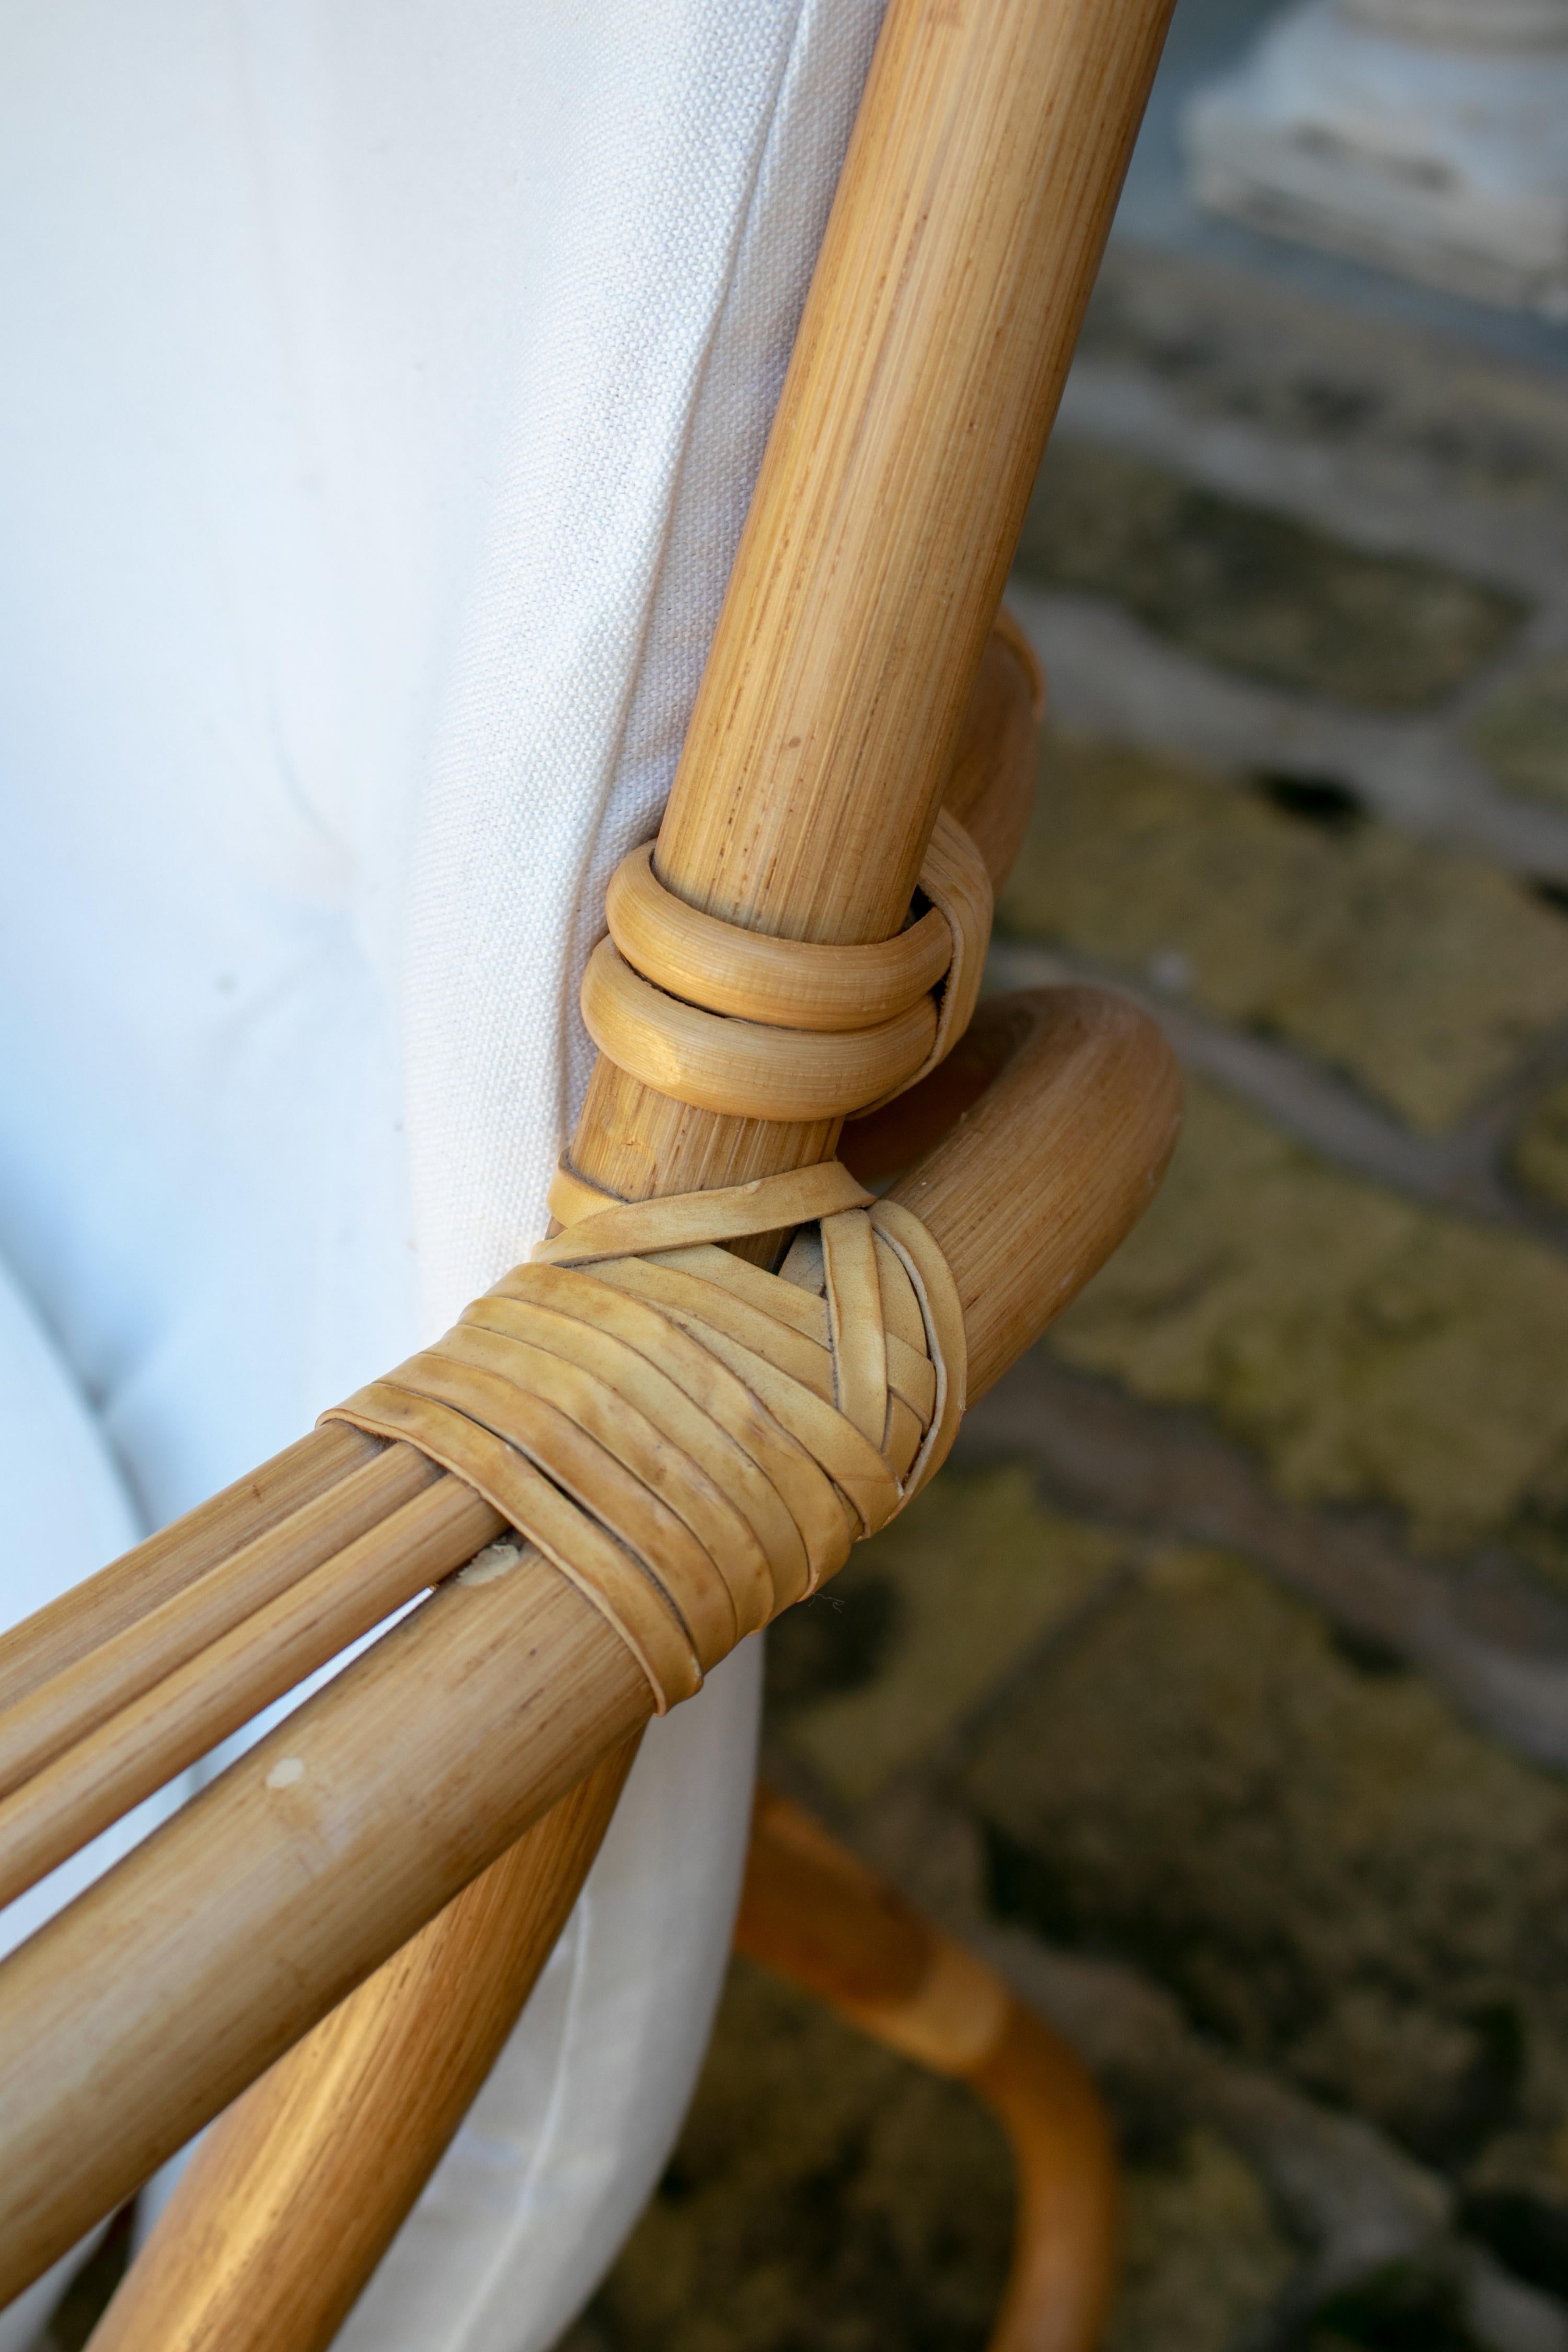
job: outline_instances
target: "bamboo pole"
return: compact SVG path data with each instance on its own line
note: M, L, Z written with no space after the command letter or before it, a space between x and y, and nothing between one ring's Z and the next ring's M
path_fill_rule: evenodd
M215 2125L93 2338L99 2352L312 2352L328 2345L446 2147L466 2103L431 2100L398 2118L395 2163L385 2161L389 2098L411 2053L437 2082L461 2073L466 2053L480 2045L498 2052L532 1988L533 1975L506 1959L523 1942L542 1967L549 1948L531 1924L541 1906L564 1918L592 1863L596 1840L551 1838L551 1825L581 1800L577 1790L462 1892L415 1941L426 1957L417 1969L389 1962L282 2058ZM1036 730L1044 692L1033 655L1004 620L988 642L943 800L981 846L994 887L1004 881L1022 840L1034 794ZM983 1011L965 1058L984 1055L996 1015ZM539 1857L530 1869L517 1867L522 1847Z
M0 1715L0 1799L11 1793L120 1709L153 1691L168 1676L331 1560L333 1555L377 1531L439 1477L439 1470L408 1445L389 1445L274 1527L94 1647Z
M906 907L1156 58L1169 0L895 0L881 41L658 855L665 884L716 912L789 936L885 938ZM564 1582L531 1554L509 1576L481 1587L448 1586L0 1970L0 2021L18 2090L5 2104L2 2293L17 2286L409 1934L641 1720L647 1696L623 1646ZM835 1126L716 1120L656 1097L601 1065L574 1151L580 1168L628 1198L738 1179L817 1159L833 1147Z
M10 1708L47 1680L69 1669L97 1646L115 1637L334 1486L384 1449L363 1433L341 1424L317 1429L0 1636L0 1706Z
M91 2339L98 2352L126 2352L142 2344L174 2352L201 2342L239 2352L328 2346L427 2177L424 2151L447 2144L479 2091L560 1932L614 1810L637 1745L620 1747L258 2084L207 2134L175 2192L175 2201L122 2284ZM466 2001L460 1990L471 1971L483 1972L488 1999ZM259 2177L253 2156L263 2145L270 2160Z
M429 1476L424 1489L392 1514L67 1748L0 1805L0 1905L11 1901L115 1820L407 1601L471 1558L478 1545L507 1532L504 1521L457 1478Z
M12 1900L99 1832L465 1558L451 1549L472 1527L472 1496L408 1445L395 1444L37 1688L0 1717L0 1905ZM994 887L1004 879L1026 823L1033 788L1035 707L1042 692L1032 654L1007 628L993 633L961 736L944 803L978 834Z
M0 2301L16 2293L245 2087L647 1718L648 1686L622 1643L567 1581L528 1549L511 1570L477 1584L454 1578L0 1967ZM1181 1086L1161 1033L1124 1000L1065 989L999 1003L994 1018L1015 1030L1012 1056L954 1134L900 1187L936 1234L964 1298L974 1395L1066 1305L1141 1213L1174 1139ZM1016 1261L1006 1283L981 1286L997 1247ZM979 1224L966 1207L973 1192L1005 1203Z

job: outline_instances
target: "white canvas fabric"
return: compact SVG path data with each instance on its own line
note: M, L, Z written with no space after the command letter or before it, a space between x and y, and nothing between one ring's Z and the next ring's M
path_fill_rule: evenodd
M876 32L874 0L0 0L0 1251L30 1309L0 1318L0 1388L55 1400L0 1455L0 1511L80 1509L73 1538L4 1556L0 1615L13 1620L122 1543L119 1475L141 1526L164 1520L299 1433L322 1406L435 1333L542 1230L544 1185L587 1070L574 994L612 862L652 827L670 775ZM756 1643L650 1737L580 1910L504 2060L342 2339L357 2352L532 2352L560 2332L652 2186L689 2094L720 1978L744 1837L755 1717Z

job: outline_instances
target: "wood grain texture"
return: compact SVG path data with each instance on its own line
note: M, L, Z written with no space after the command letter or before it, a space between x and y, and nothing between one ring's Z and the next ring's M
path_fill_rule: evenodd
M479 1585L451 1580L17 1951L0 1968L0 2300L8 2300L233 2099L647 1720L647 1685L604 1619L534 1552L507 1573ZM470 1556L501 1528L490 1508L474 1498L461 1541Z
M447 2145L463 2107L432 2104L405 2122L395 2165L383 2163L379 2090L412 2047L433 2051L442 2034L463 2034L466 2047L500 2048L533 1982L509 1957L540 1933L539 1919L565 1918L592 1863L596 1835L567 1833L582 1793L575 1790L420 1932L421 1963L405 1969L401 1954L354 1990L215 2127L213 2161L193 2168L93 2341L98 2352L163 2352L163 2347L234 2347L234 2352L305 2352L330 2338L329 2315L349 2307ZM1039 679L1027 649L1000 632L988 643L947 795L985 855L994 887L1004 879L1024 834L1033 797ZM1016 1039L1012 1030L984 1062L976 1094ZM338 2239L319 2217L347 2210L354 2220ZM592 1159L592 1141L580 1136L580 1156Z
M11 1707L47 1678L70 1668L98 1644L110 1641L370 1460L381 1450L375 1441L350 1429L315 1430L257 1469L89 1577L0 1637L0 1706Z
M476 2095L552 1949L605 1832L636 1751L636 1740L616 1749L244 2095L211 2129L91 2339L94 2352L125 2352L143 2344L183 2352L325 2352ZM487 1999L463 1997L475 1971L482 1973Z
M8 1903L121 1816L456 1566L467 1560L473 1497L459 1481L440 1475L411 1448L400 1447L426 1474L410 1498L307 1575L300 1578L76 1739L0 1802L0 1904Z
M993 1969L926 1919L799 1808L765 1789L759 1792L735 1946L813 1994L857 2029L918 2063L969 2084L994 2109L1009 2135L1019 2184L1013 2262L990 2352L1091 2352L1104 2323L1113 2274L1118 2183L1109 2120L1093 2082L1073 2053L1016 2000Z

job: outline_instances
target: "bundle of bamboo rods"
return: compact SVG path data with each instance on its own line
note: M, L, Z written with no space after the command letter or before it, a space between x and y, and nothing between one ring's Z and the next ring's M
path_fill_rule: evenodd
M656 856L667 888L732 923L830 944L888 938L908 908L1164 28L1170 0L896 0L889 10ZM640 1728L647 1688L617 1636L535 1552L501 1577L448 1583L0 1969L0 2039L8 2085L0 2131L0 2295L16 2292ZM503 1530L490 1507L398 1445L376 1451L336 1430L304 1441L0 1647L0 1685L16 1703L0 1757L47 1776L123 1715L164 1769L226 1674L235 1706L260 1624L289 1678L409 1593L447 1577ZM919 1173L910 1200L949 1256L966 1316L973 1394L990 1383L1139 1213L1170 1143L1175 1098L1162 1055L1132 1015L1078 1004L1043 1024L1026 1087L1002 1077L979 1112ZM601 1061L571 1151L583 1175L627 1199L744 1180L828 1156L837 1125L718 1118L665 1099Z

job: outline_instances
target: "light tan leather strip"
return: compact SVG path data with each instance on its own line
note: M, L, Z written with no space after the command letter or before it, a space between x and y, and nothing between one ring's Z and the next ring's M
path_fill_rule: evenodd
M822 1221L820 1227L837 1408L875 1449L880 1450L887 1423L888 1365L873 1232L866 1214L850 1211Z
M596 1269L600 1278L670 1311L689 1329L696 1323L740 1340L829 1402L835 1400L835 1366L828 1346L772 1319L762 1317L721 1285L679 1270L662 1255L647 1258L626 1258L601 1264Z
M977 997L993 913L993 889L984 858L962 824L943 809L937 817L919 881L930 908L893 938L872 945L834 946L781 939L731 925L674 897L657 876L651 843L628 853L611 879L605 906L609 935L594 951L584 974L580 1003L589 1033L613 1062L666 1096L714 1112L787 1121L863 1115L920 1080L944 1057L970 1022Z
M547 1475L597 1517L651 1570L660 1563L676 1570L687 1620L704 1664L726 1654L741 1633L729 1585L717 1566L717 1550L747 1538L732 1523L737 1515L710 1491L700 1468L676 1455L640 1412L585 1369L524 1341L463 1322L446 1337L438 1354L444 1368L465 1367L494 1376L542 1409L543 1427L531 1444L526 1420L502 1396L496 1410L506 1414L506 1434ZM607 1471L597 1452L584 1450L579 1437L614 1459L619 1473ZM459 1395L448 1402L461 1402L472 1385L459 1381ZM426 1379L425 1393L443 1393Z
M781 1290L775 1276L722 1247L703 1244L685 1249L654 1254L649 1262L697 1276L725 1287L757 1314L784 1324L825 1348L829 1345L828 1317L825 1299L786 1284ZM917 1308L916 1331L921 1331Z
M818 1032L852 1031L886 1019L929 992L949 967L952 945L945 918L936 907L895 937L874 945L832 946L790 940L741 929L690 907L665 888L654 868L651 841L632 851L616 870L608 887L605 911L610 934L625 961L657 986L709 1010L761 1024Z
M805 1591L813 1574L801 1528L812 1518L810 1495L826 1487L826 1480L796 1443L779 1428L743 1383L657 1310L583 1274L531 1265L519 1267L475 1307L510 1300L575 1320L626 1345L659 1380L666 1380L700 1423L692 1450L721 1481L754 1530L765 1551L774 1596L758 1622L765 1622L786 1591L794 1597ZM714 1430L736 1459L707 1446L706 1431ZM670 1406L670 1433L686 1445L676 1407Z
M703 1347L735 1371L782 1425L797 1433L859 1517L864 1533L872 1533L895 1513L900 1499L897 1485L881 1455L834 1406L745 1345L710 1327L700 1327L696 1318L674 1307L666 1310L690 1333L700 1329Z
M812 1169L655 1203L616 1202L565 1172L552 1195L572 1223L468 1308L454 1331L330 1413L380 1436L404 1438L470 1484L592 1598L635 1654L661 1710L693 1689L734 1643L840 1567L853 1538L887 1523L951 1444L964 1391L963 1333L956 1288L932 1238L908 1210L876 1202L835 1162ZM731 1255L721 1243L796 1228L781 1276Z
M889 1389L920 1416L922 1426L931 1418L936 1400L936 1372L929 1359L890 1332L885 1334Z
M918 1454L926 1425L925 1421L895 1394L889 1401L887 1430L882 1449L897 1476L902 1481L907 1481L910 1471Z
M699 1243L741 1239L810 1223L849 1207L869 1207L873 1198L838 1161L829 1161L735 1186L637 1203L616 1202L598 1193L599 1210L580 1212L569 1230L533 1247L531 1262L561 1265L587 1265L598 1258L661 1253ZM574 1174L574 1185L579 1196L592 1190Z
M976 848L962 826L943 811L939 814L921 877L921 887L949 925L952 952L941 997L935 1033L925 1060L910 1074L852 1115L863 1116L918 1083L941 1063L967 1029L978 1000L994 909L991 878Z
M775 1576L769 1538L777 1546L787 1576L791 1559L801 1552L798 1532L777 1492L742 1448L653 1362L599 1326L529 1301L490 1294L466 1309L461 1324L530 1343L532 1348L592 1372L666 1441L678 1501L668 1485L660 1487L710 1550L731 1592L741 1634L766 1623L773 1611Z
M732 1604L710 1555L672 1511L561 1408L515 1387L500 1372L473 1360L476 1334L460 1328L440 1344L400 1367L383 1381L451 1407L504 1439L651 1574L658 1575L687 1628L703 1670L727 1654L736 1638Z
M848 1544L844 1511L830 1477L798 1437L779 1423L757 1392L714 1349L702 1346L674 1318L625 1294L622 1304L653 1318L661 1325L659 1359L694 1401L724 1426L764 1473L785 1503L802 1547L799 1583L775 1583L779 1607L800 1596L843 1563ZM616 1297L613 1286L601 1281L595 1268L593 1277L596 1287ZM515 1269L516 1276L531 1276L535 1268ZM584 1309L598 1314L596 1305Z
M536 1545L605 1616L637 1658L660 1711L700 1688L703 1673L673 1601L637 1564L504 1441L457 1411L377 1381L321 1418L344 1421L379 1435L405 1439L466 1481Z
M925 1328L919 1299L904 1264L883 1237L878 1234L876 1244L884 1326L890 1337L924 1354L926 1341Z
M618 1067L672 1099L719 1114L796 1123L841 1117L902 1089L928 1062L938 1029L936 1008L927 995L876 1025L839 1034L772 1027L709 1012L653 986L634 971L606 937L592 953L579 994L583 1019L595 1044Z
M920 1454L906 1484L906 1499L920 1490L946 1459L965 1408L967 1353L962 1307L950 1268L932 1237L915 1214L902 1204L882 1201L871 1212L873 1226L899 1255L916 1288L925 1322L931 1356L937 1370L938 1390L934 1413Z

